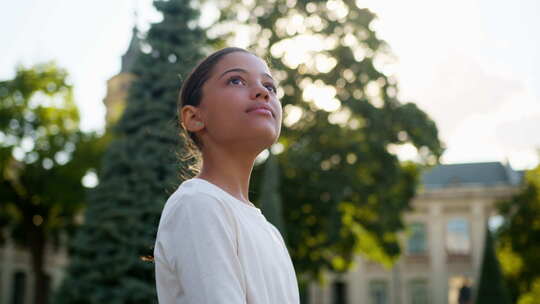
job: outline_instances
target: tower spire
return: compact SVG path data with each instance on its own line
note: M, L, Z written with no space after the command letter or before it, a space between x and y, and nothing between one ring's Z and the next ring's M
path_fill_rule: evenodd
M135 3L133 14L134 22L134 29L137 29L138 21L139 21L138 18L139 2L140 1L136 0Z
M132 31L132 37L126 53L122 56L122 60L120 73L128 73L132 72L133 65L135 58L139 52L140 48L140 40L138 36L139 32L138 27L138 1L135 1L135 7L133 13L134 23Z

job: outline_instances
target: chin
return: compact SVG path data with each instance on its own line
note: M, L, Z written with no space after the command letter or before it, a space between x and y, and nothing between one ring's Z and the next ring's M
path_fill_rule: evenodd
M248 141L252 142L258 147L262 150L268 148L274 144L277 140L279 136L280 130L276 130L275 128L253 128L250 133Z

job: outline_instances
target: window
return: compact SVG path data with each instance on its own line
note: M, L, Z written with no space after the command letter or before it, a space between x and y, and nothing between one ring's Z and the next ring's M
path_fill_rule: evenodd
M427 250L426 233L426 228L424 223L420 222L415 222L410 225L410 230L411 234L408 240L408 244L407 248L408 250L408 254L413 255L425 254Z
M470 250L469 224L467 220L463 218L455 218L448 221L447 226L446 246L448 254L469 254Z
M14 274L12 299L11 303L14 304L23 304L25 301L24 297L26 292L25 287L26 289L26 276L24 272L19 271Z
M428 294L427 281L422 279L414 279L416 280L411 280L409 283L409 296L410 302L408 303L415 304L428 304Z
M388 285L386 281L378 280L374 281L369 282L369 290L370 304L388 304Z
M346 292L347 292L346 288L347 286L345 282L342 282L338 281L333 283L333 304L347 304Z
M459 303L460 296L462 301L469 301L472 303L471 301L473 281L472 278L465 275L455 275L448 278L448 303L455 304ZM465 289L462 288L465 287ZM470 303L466 302L464 303Z

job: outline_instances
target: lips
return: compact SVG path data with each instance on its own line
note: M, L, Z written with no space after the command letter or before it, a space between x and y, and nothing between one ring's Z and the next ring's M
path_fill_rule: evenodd
M255 111L265 113L263 112L268 111L271 113L272 117L275 117L274 113L270 106L269 106L265 104L256 104L247 109L246 113L252 112Z

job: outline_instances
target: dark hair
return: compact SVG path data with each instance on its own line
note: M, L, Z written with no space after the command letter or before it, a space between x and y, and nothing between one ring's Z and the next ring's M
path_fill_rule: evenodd
M252 53L244 49L235 47L227 47L213 53L201 61L192 71L184 82L180 91L180 94L178 102L178 117L180 124L181 132L188 135L192 142L199 151L202 147L202 143L195 133L187 131L187 130L181 121L181 110L185 105L199 106L202 98L202 87L211 76L212 71L216 64L218 64L223 57L234 52L242 52L252 54Z

